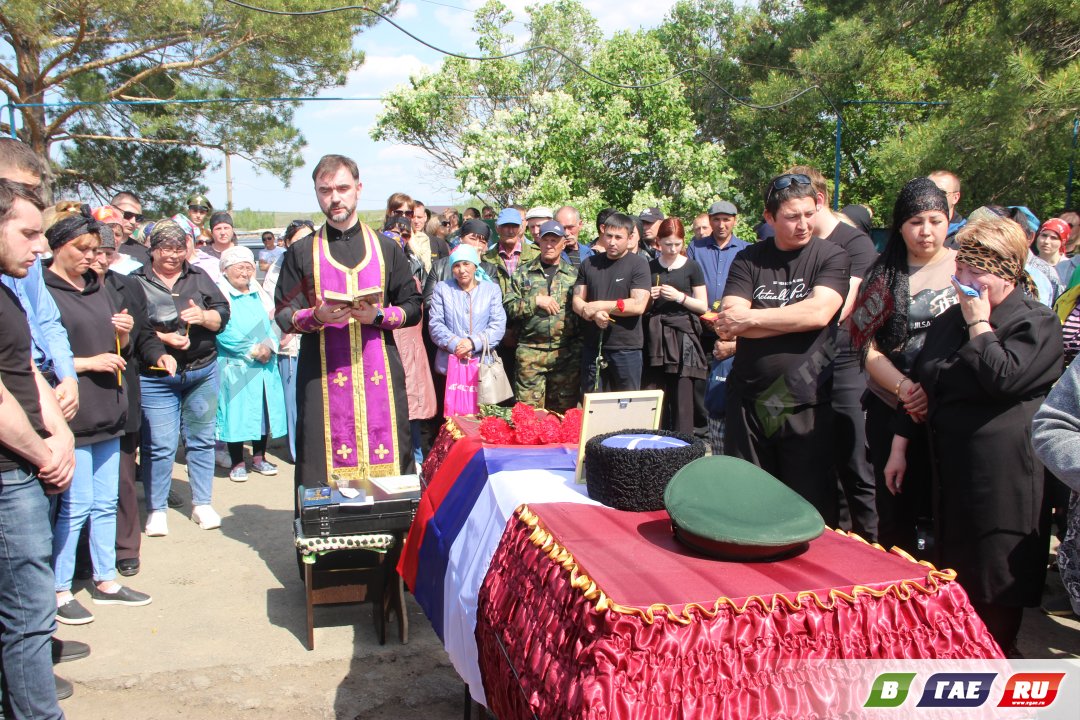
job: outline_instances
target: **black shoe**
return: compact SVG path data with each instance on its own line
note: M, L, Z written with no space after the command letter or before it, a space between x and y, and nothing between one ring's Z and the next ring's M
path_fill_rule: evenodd
M167 502L168 507L173 508L179 508L183 506L183 501L178 493L172 490L171 489L168 495Z
M57 699L62 700L69 698L73 695L74 689L72 683L58 676L54 675L55 684Z
M73 598L57 608L56 616L56 620L61 623L69 625L81 625L90 623L94 620L94 616L81 605L76 599Z
M52 659L54 664L78 660L87 657L90 653L90 646L83 642L71 640L64 641L54 636L51 640Z
M121 586L116 592L108 593L100 590L95 586L91 588L91 597L94 603L99 605L104 604L113 604L133 606L144 606L150 604L152 600L151 596L134 590L125 586Z
M140 560L137 558L129 558L127 559L121 559L117 561L116 566L118 573L122 576L129 577L138 574L140 567Z

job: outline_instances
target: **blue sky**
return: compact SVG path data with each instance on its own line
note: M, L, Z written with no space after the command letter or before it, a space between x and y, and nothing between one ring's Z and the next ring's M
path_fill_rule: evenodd
M310 178L311 167L326 153L339 153L351 156L359 163L363 187L359 210L380 209L391 192L404 191L432 206L463 202L452 176L434 167L422 151L407 146L373 142L368 135L382 106L380 102L306 102L296 113L296 123L308 142L303 152L305 165L294 173L288 187L272 176L258 173L246 160L232 159L234 208L259 210L298 211L317 210ZM386 23L381 23L357 37L357 46L366 51L366 63L349 77L346 85L322 93L329 97L382 97L416 73L439 68L443 56L419 44ZM474 54L473 12L484 0L403 0L394 19L416 35L447 50ZM619 30L656 26L662 21L675 0L585 0L584 4L609 34ZM221 158L209 158L220 166L205 176L211 201L217 208L225 205L225 174ZM523 20L526 0L503 0Z

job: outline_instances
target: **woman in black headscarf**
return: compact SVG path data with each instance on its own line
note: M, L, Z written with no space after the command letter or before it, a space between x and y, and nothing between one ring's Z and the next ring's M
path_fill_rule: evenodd
M914 178L903 187L895 204L888 244L868 273L849 321L854 346L860 351L867 375L868 390L864 396L867 441L876 481L876 504L878 515L878 541L887 548L895 545L918 555L916 520L931 518L929 472L926 439L920 433L913 436L907 451L909 478L902 493L894 493L886 486L885 471L892 447L894 427L899 416L909 416L918 423L924 422L927 404L925 391L911 378L912 363L920 351L932 319L958 301L950 278L955 272L955 250L944 247L948 226L948 204L945 194L928 178Z

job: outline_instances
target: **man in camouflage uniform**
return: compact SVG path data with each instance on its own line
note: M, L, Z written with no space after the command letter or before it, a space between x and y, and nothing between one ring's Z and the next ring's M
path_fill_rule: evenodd
M579 318L572 310L572 294L578 270L569 262L561 257L567 234L561 224L551 219L539 227L539 255L519 264L512 277L504 299L508 325L516 328L518 339L513 385L516 399L534 406L562 412L577 405L579 393L580 359Z
M490 278L497 283L504 298L510 289L511 279L518 267L537 257L538 253L536 246L525 241L522 225L522 214L517 208L504 208L499 214L496 223L498 242L492 249L482 256L482 260L495 266L495 272ZM509 322L506 332L497 350L508 377L515 377L517 334Z

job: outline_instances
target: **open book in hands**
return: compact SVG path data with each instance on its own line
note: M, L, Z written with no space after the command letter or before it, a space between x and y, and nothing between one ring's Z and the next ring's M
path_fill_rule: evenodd
M327 303L341 303L350 305L353 308L359 308L363 302L374 307L380 306L382 299L382 292L381 288L375 287L358 290L355 294L344 293L331 290L323 290L323 300Z

